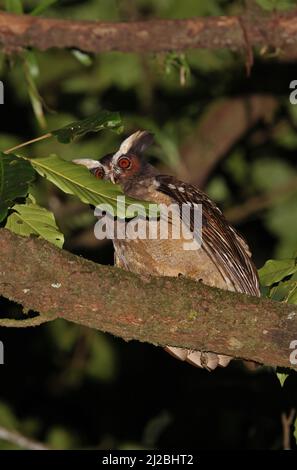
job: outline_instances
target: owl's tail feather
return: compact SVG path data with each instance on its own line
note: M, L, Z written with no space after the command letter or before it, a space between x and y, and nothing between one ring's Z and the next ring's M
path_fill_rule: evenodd
M210 371L214 370L217 366L226 367L232 359L232 357L224 355L218 355L213 353L207 352L196 351L174 347L167 346L165 349L166 351L175 357L183 361L186 361L195 366L206 369Z

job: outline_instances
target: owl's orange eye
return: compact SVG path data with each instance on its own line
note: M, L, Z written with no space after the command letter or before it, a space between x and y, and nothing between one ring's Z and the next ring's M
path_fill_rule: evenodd
M125 170L130 168L131 164L131 160L127 157L124 156L122 157L118 160L118 165L120 168Z
M91 171L97 179L103 179L104 177L104 172L103 168L99 167L92 169Z

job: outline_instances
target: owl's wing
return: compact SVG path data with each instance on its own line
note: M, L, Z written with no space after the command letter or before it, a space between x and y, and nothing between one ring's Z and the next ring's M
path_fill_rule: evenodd
M195 204L202 204L202 243L201 247L215 264L225 280L226 278L233 286L235 291L241 292L256 296L260 296L257 271L251 259L251 254L247 244L242 237L228 222L223 215L218 207L209 199L205 193L194 186L179 181L170 176L162 175L158 175L156 178L158 186L157 190L170 197L172 201L180 205L185 204L190 205L189 220L182 220L194 233L194 216Z

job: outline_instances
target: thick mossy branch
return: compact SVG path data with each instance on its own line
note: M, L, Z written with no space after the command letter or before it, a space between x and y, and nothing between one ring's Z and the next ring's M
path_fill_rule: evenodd
M29 326L47 321L59 317L122 337L126 340L134 339L164 346L171 345L226 354L259 362L265 364L292 367L290 360L290 343L297 338L297 307L290 305L220 290L183 278L158 278L142 279L138 276L120 269L96 264L57 248L45 241L35 238L23 238L4 229L0 229L1 260L0 265L0 294L6 298L22 304L25 308L40 312L41 317L22 321L6 319L0 320L2 326Z
M37 17L26 15L16 15L0 12L0 47L7 51L17 51L31 46L42 51L51 48L76 48L83 51L96 53L104 51L143 52L162 52L199 48L219 49L226 48L233 50L249 51L252 46L258 46L262 48L277 48L285 52L293 51L297 43L297 9L287 13L266 15L255 17L251 20L249 17L227 16L199 17L181 20L156 20L133 22L119 22L79 21Z

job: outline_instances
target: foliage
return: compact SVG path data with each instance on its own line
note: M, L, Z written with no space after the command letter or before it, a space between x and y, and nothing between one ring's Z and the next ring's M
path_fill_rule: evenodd
M297 261L294 257L293 259L273 260L268 260L265 264L259 271L261 282L264 286L270 286L293 274L297 272Z
M76 195L82 202L95 205L106 203L112 206L116 214L123 217L125 214L124 212L120 213L117 209L117 197L123 195L118 186L103 180L96 180L89 172L86 168L63 160L55 155L42 158L31 159L31 163L38 173L45 177L59 188L66 193ZM126 201L127 205L134 200L127 198Z
M296 6L296 4L295 0L256 0L257 4L262 8L267 11L280 10L280 11L284 10L288 10L291 9Z
M103 181L98 181L90 175L86 168L64 161L53 155L46 158L34 158L30 164L28 159L14 155L2 153L0 157L0 179L1 183L0 192L1 196L0 209L1 221L7 216L8 208L12 206L13 212L9 215L5 228L24 236L35 235L42 237L58 246L62 246L64 238L57 228L53 214L34 203L13 205L13 201L22 196L27 196L29 184L34 178L34 169L40 174L55 184L66 193L78 196L82 201L96 206L101 203L109 203L114 209L114 213L122 217L126 216L125 207L120 213L117 203L117 197L123 193L114 185ZM45 139L53 135L62 143L69 143L77 137L82 136L90 132L96 132L107 129L122 131L121 119L118 113L112 113L105 111L101 111L86 119L69 124L44 136ZM23 143L15 148L24 147L27 143ZM134 201L127 198L126 205Z
M72 123L69 124L60 129L52 131L52 135L56 136L59 142L66 144L72 142L76 138L81 137L88 133L93 132L97 132L104 129L109 129L114 130L120 133L123 131L123 127L121 123L121 119L119 113L113 113L106 111L102 111L91 116L81 121Z
M198 181L199 175L188 155L190 150L202 166L211 148L212 163L204 189L227 211L242 207L236 223L250 244L257 267L264 265L260 271L263 293L276 300L296 303L296 268L297 194L296 190L297 106L289 103L289 85L296 72L294 63L261 51L254 51L255 64L248 79L245 73L245 56L228 50L214 51L205 49L158 55L106 53L93 57L74 50L39 52L31 49L12 56L2 54L0 59L1 79L5 86L5 106L1 105L0 156L0 224L23 234L44 237L61 246L65 238L65 248L101 263L113 263L111 244L98 242L94 237L92 212L85 203L113 202L120 189L90 177L86 169L71 164L74 158L98 158L117 149L123 137L118 132L125 123L125 135L139 128L150 129L155 135L157 144L150 149L147 157L164 172L173 173L183 179ZM179 363L158 349L135 343L127 343L59 320L44 326L24 331L4 330L1 334L7 353L7 366L1 369L0 424L59 448L97 447L106 448L167 448L172 447L279 448L281 444L280 414L283 406L297 408L294 373L286 377L282 391L274 374L262 368L254 374L236 364L212 374ZM88 0L62 1L13 0L0 2L0 6L10 11L61 18L112 21L158 18L184 18L199 15L243 14L244 2L220 0L201 1L181 0ZM274 112L262 114L251 126L246 125L252 112L249 95L273 98ZM288 0L256 0L254 14L275 14L295 4ZM246 113L231 120L225 119L233 99L244 101ZM0 313L18 318L21 308L2 298L0 305ZM45 137L10 154L3 151L40 134ZM212 106L222 109L212 121L206 121ZM244 123L240 135L230 137L239 120ZM1 448L14 448L12 444L2 441ZM99 297L106 294L95 285ZM121 110L122 121L115 110Z
M273 260L268 260L265 264L259 271L260 280L263 286L269 286L269 295L272 299L280 301L285 301L289 303L296 304L297 302L297 258L291 258L293 259Z

